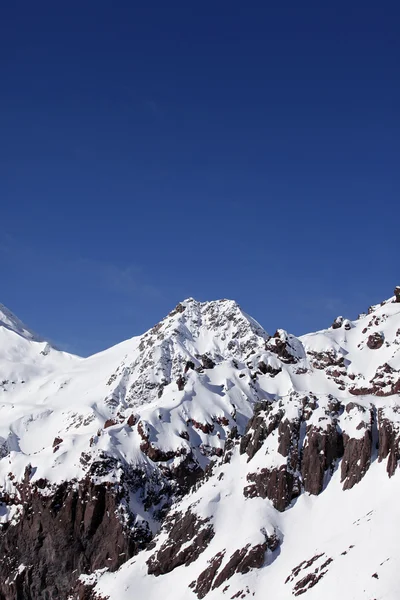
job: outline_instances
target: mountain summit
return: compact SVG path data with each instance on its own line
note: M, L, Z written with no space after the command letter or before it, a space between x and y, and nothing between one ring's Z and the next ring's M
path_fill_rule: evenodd
M268 594L283 600L302 595L311 599L343 597L356 600L395 599L400 588L397 539L400 446L400 291L396 288L395 295L352 321L339 316L329 328L297 338L280 328L271 336L233 301L198 302L190 298L178 304L164 319L147 332L84 360L58 351L36 337L10 312L2 308L0 368L5 375L0 389L0 599L129 600L133 597L179 599L265 598Z

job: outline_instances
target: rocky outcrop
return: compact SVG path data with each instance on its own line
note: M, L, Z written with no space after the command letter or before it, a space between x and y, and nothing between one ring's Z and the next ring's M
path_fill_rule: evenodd
M325 474L328 470L332 472L336 462L343 454L343 438L335 422L328 424L325 429L312 425L307 427L306 437L303 449L302 456L301 472L305 491L311 494L317 495L322 491L323 487Z
M277 355L282 362L288 364L292 364L297 363L300 358L294 346L294 342L295 338L282 329L278 329L275 333L273 337L266 341L265 348L271 352Z
M209 561L209 565L190 586L197 595L199 599L204 598L211 589L216 589L222 585L236 573L246 574L253 569L258 569L262 567L265 561L265 556L268 551L272 552L276 550L280 543L279 537L275 533L270 536L266 536L265 542L260 544L254 545L248 544L244 547L235 551L220 571L219 570L225 556L225 551L219 552Z
M387 458L387 472L390 478L394 475L400 460L400 406L396 405L391 410L391 412L398 416L398 420L394 422L393 415L391 419L386 416L386 411L383 407L378 410L378 423L379 449L378 458L379 462Z
M343 316L338 316L333 322L331 326L333 330L334 329L338 329L342 327L344 320Z
M361 432L357 436L348 434L344 431L343 436L344 452L341 464L341 478L344 490L350 489L356 484L360 482L369 468L371 462L372 442L372 424L373 416L372 412L364 407L352 402L346 406L346 412L357 424L355 428L357 432Z
M243 492L246 497L251 498L255 497L268 498L271 500L275 508L281 512L285 510L292 500L298 493L294 475L287 470L286 466L280 466L282 467L271 469L264 468L259 471L247 474L247 481L251 484L244 488Z
M216 554L209 562L209 566L199 575L198 579L192 582L189 587L193 588L194 593L198 596L199 600L200 599L204 598L211 589L213 581L225 555L225 550Z
M278 367L279 368L275 368L269 364L267 364L263 361L258 362L258 368L261 373L265 375L266 374L271 375L269 376L274 377L277 375L281 372L282 372L282 368Z
M377 349L381 348L384 342L384 337L382 333L376 332L368 336L367 345L370 349Z
M240 454L248 453L248 460L251 460L256 453L261 447L264 441L272 431L276 429L283 415L283 411L275 414L272 413L272 405L266 401L255 404L254 413L248 422L245 433L242 438L240 444Z
M5 525L0 533L0 599L5 600L22 600L67 598L79 575L106 567L112 571L116 569L150 541L151 534L145 522L142 527L132 527L134 516L122 512L122 490L117 486L104 484L96 485L89 480L74 484L64 484L50 490L46 488L46 481L40 482L40 486L25 482L21 488L23 499L20 516L17 523Z
M400 286L396 286L394 290L395 301L396 303L400 303Z
M158 576L170 572L180 565L188 565L197 559L201 553L205 550L214 535L214 530L208 519L202 519L189 510L184 514L177 512L172 517L166 519L163 529L168 532L168 538L161 546L158 551L147 560L148 573Z

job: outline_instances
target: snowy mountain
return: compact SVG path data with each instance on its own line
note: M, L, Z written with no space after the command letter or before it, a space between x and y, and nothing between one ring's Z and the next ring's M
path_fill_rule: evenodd
M274 597L284 600L305 594L307 598L396 599L400 589L396 528L400 515L396 500L400 479L396 472L400 455L400 287L393 296L353 321L338 317L329 329L297 338L280 329L271 337L233 301L198 302L188 298L148 332L84 360L58 351L32 333L3 306L0 316L0 577L0 600L41 598L127 600L132 598L167 599Z

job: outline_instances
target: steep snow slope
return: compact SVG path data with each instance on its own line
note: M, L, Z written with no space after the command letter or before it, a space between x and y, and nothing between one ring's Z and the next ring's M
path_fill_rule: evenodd
M398 512L393 502L397 490L400 426L400 298L398 294L353 322L338 318L330 329L297 338L279 329L272 338L231 300L200 303L188 298L148 332L85 360L59 352L34 337L15 317L3 317L0 367L6 382L0 390L0 489L1 551L6 558L0 561L0 598L88 598L95 594L115 600L131 597L133 590L141 597L156 598L170 588L175 598L264 596L267 590L280 599L306 593L311 597L334 597L336 570L362 569L364 597L355 584L346 583L349 598L391 598L398 587L396 572L397 556L391 528L384 521L388 510L397 524ZM381 545L379 534L390 552L377 577L369 576L371 544ZM373 525L364 515L374 510ZM33 554L39 530L41 542ZM65 557L53 565L55 554Z

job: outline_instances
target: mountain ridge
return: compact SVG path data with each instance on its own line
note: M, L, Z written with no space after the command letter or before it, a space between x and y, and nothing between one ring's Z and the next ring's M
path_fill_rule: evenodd
M386 477L396 485L400 434L400 289L396 288L395 295L353 321L338 317L329 329L297 337L279 328L272 337L233 301L198 302L191 298L180 303L163 320L148 331L84 360L56 351L27 353L35 367L16 358L12 367L19 375L0 388L0 549L7 558L0 561L0 600L23 598L128 598L132 584L139 586L141 597L157 598L159 578L168 580L180 598L225 597L243 597L261 594L269 571L278 582L279 555L291 550L290 533L283 534L292 510L307 510L306 498L338 497L363 486L373 472L380 481L386 463ZM284 587L283 598L323 589L330 576L328 564L301 586L295 574L292 588ZM242 514L242 524L233 538L230 530L236 514ZM67 560L51 564L55 552ZM10 358L0 361L0 369L9 368ZM15 544L22 534L27 543ZM41 347L39 342L28 340L29 345Z

